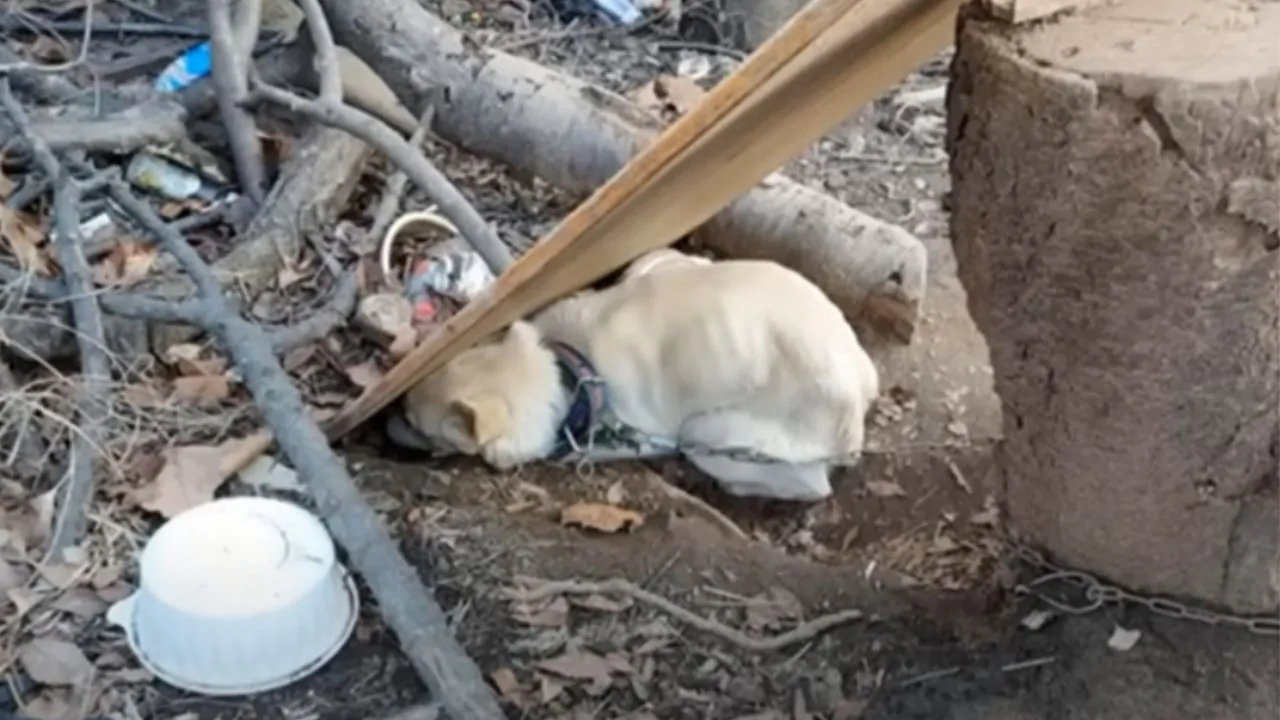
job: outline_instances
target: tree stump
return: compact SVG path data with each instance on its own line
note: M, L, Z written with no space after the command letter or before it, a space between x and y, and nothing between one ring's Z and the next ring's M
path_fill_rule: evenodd
M1213 0L1121 0L1022 27L995 22L970 6L961 15L948 104L953 199L952 238L971 313L990 344L996 389L1004 408L1004 439L999 455L1008 519L1015 529L1065 563L1139 591L1169 595L1242 613L1274 612L1280 604L1280 508L1277 496L1280 413L1280 58L1280 2L1224 3Z

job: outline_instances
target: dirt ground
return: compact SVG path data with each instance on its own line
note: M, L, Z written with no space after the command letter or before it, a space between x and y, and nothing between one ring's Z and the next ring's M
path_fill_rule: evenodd
M502 476L469 461L438 465L390 447L374 426L345 445L351 472L447 612L461 642L499 689L511 718L710 720L1015 720L1248 719L1275 716L1280 706L1280 651L1274 638L1164 618L1136 608L1110 606L1086 615L1057 614L1033 631L1048 604L1014 590L1041 572L1018 561L1000 534L992 453L1000 433L1000 413L982 340L968 317L947 234L947 166L941 146L947 57L943 55L830 134L786 168L790 176L915 233L930 251L930 282L921 329L911 347L873 347L887 393L871 419L868 453L861 465L836 477L836 497L813 506L734 500L678 461L574 468L545 465ZM141 717L163 720L369 720L429 699L365 594L358 631L339 656L314 676L282 690L253 697L210 700L156 684L135 684L128 695ZM426 3L485 42L627 93L660 74L693 73L705 87L732 68L736 54L654 32L632 36L587 25L567 28L540 12L523 13L489 0ZM524 249L572 208L574 199L519 179L487 161L440 149L433 156L515 249ZM513 588L537 589L550 580L582 584L619 578L717 624L713 632L697 628L678 612L616 592L567 592L532 604L511 598ZM583 501L608 503L637 512L642 522L621 533L601 533L561 525L561 510ZM825 615L854 609L863 615L766 652L745 649L733 630L764 638L820 623ZM78 640L120 650L118 630L91 623ZM1128 651L1107 646L1117 627L1142 633ZM656 475L702 502L670 497ZM405 207L426 204L413 195Z

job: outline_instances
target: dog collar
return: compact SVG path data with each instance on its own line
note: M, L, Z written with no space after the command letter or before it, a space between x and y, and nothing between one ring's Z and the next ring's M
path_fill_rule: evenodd
M549 342L548 346L555 357L560 371L562 385L571 392L570 406L558 433L557 445L550 459L560 459L573 452L590 445L596 430L601 424L607 404L607 386L587 357L570 345L560 342Z

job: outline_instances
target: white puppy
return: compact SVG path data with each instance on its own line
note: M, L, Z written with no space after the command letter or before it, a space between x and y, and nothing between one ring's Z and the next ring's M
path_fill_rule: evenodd
M515 323L502 337L470 349L412 388L405 396L404 419L432 450L478 455L501 470L534 460L561 457L589 444L601 429L681 448L689 459L734 495L812 501L830 496L829 467L855 461L863 446L865 415L880 389L877 371L837 307L813 284L794 271L769 261L709 261L661 250L642 265L630 267L621 283L599 292L585 292L557 302L532 319ZM707 448L748 450L778 462L764 463L704 452Z

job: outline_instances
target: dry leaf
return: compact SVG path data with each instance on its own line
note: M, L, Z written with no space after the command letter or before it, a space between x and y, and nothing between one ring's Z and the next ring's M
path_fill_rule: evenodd
M514 700L519 697L522 689L520 684L513 671L509 668L501 668L492 672L489 677L491 681L502 697L509 700Z
M1137 643L1142 635L1141 631L1126 629L1117 625L1107 643L1107 646L1111 649L1118 652L1126 652L1132 649Z
M373 360L362 363L345 368L345 372L349 380L354 384L362 389L366 389L377 383L383 377L383 372Z
M539 607L518 606L513 613L514 619L523 624L540 627L561 627L567 623L569 612L569 603L564 597L558 597Z
M0 147L0 198L7 198L12 192L17 184L3 173L3 163L5 156L4 150Z
M587 680L608 679L610 674L610 668L604 658L589 651L579 651L566 653L558 657L537 663L537 668L568 679Z
M290 265L286 265L277 273L276 282L278 289L285 289L307 276L303 271Z
M108 606L93 590L81 587L72 587L67 590L50 602L49 606L54 609L72 614L84 619L89 619L97 617L105 613Z
M27 213L15 211L0 203L0 236L16 259L20 268L26 271L33 271L46 276L52 275L49 259L41 248L45 238L44 234L40 229L39 221L33 216Z
M872 480L865 483L868 490L872 494L878 497L903 497L907 496L906 491L896 481L876 481Z
M168 449L164 452L165 464L150 486L139 491L139 503L143 508L170 518L185 510L211 501L217 489L225 482L229 475L228 469L237 465L249 439L243 438L228 441L218 446L185 446Z
M159 252L153 245L131 240L117 243L103 260L93 267L93 278L96 283L106 286L119 285L131 285L145 279L155 264Z
M149 384L131 384L125 387L121 392L122 399L130 405L142 409L161 407L167 403L164 393L154 385Z
M38 696L25 703L21 709L23 716L39 720L68 720L73 718L82 717L84 699L74 688L58 687L49 687L43 689Z
M38 683L55 686L68 686L77 685L88 679L93 671L92 665L82 651L75 645L67 641L49 637L40 637L32 640L18 649L17 656L29 676Z
M567 526L574 525L607 533L615 533L621 530L627 530L643 525L644 516L638 512L611 505L595 503L577 503L563 509L560 516L560 523Z
M218 400L228 398L231 393L231 383L225 375L193 375L177 378L173 382L173 392L172 397L185 400L204 399Z
M626 496L622 480L618 480L611 485L606 491L605 496L606 503L613 505L619 505L624 501Z
M562 694L565 688L564 684L545 675L540 675L539 701L543 704L547 704L553 701Z
M572 604L579 607L603 612L616 613L630 608L635 603L628 597L624 596L618 600L614 600L599 594L592 594L585 597L574 598Z

